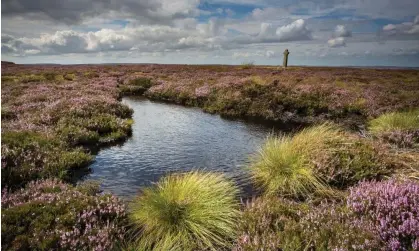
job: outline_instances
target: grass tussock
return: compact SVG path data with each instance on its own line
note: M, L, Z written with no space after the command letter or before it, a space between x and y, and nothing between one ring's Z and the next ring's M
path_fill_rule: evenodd
M384 114L373 120L369 124L369 129L373 134L377 134L385 132L393 131L406 130L419 130L419 109L403 112L395 112Z
M392 172L394 164L385 156L385 150L366 139L346 133L334 124L327 123L305 129L291 137L289 136L273 137L268 139L255 158L250 168L253 180L269 195L280 195L296 197L308 197L315 193L322 194L330 192L329 185L333 188L344 189L364 179L378 179Z
M205 250L209 249L214 250L230 246L232 240L235 236L236 221L238 216L238 203L236 202L237 188L221 174L198 172L191 172L184 174L175 174L164 177L154 186L146 189L141 194L131 205L133 222L140 226L141 235L136 246L136 250Z
M312 157L326 150L328 142L337 142L342 141L342 133L337 127L331 124L325 124L305 129L293 137L283 136L276 138L270 137L263 146L251 167L251 173L252 177L263 189L268 194L279 194L296 196L307 195L314 191L326 190L326 185L316 174L314 170L314 164L311 160Z

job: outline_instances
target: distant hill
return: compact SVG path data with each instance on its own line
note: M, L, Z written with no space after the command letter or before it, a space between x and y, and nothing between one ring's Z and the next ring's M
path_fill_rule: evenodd
M1 61L2 66L3 64L6 65L15 65L15 63L13 62L5 61Z

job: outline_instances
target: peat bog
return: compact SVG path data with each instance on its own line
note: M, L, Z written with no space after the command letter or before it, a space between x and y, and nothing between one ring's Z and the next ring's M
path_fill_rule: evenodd
M6 250L50 250L57 249L80 250L209 250L305 250L311 247L320 250L380 250L415 250L419 248L419 116L419 70L401 70L310 67L290 67L285 70L274 67L253 66L119 65L34 66L3 64L2 72L2 248ZM121 145L99 150L91 178L107 177L102 184L116 194L102 194L98 185L91 182L82 182L76 186L71 184L75 172L86 172L94 159L93 150L116 144ZM245 170L250 172L250 182L258 188L257 198L240 202L234 179ZM284 125L301 125L298 130L264 139L273 126L280 129ZM271 126L224 119L200 112L200 110L225 117L269 122ZM166 168L148 176L149 168L138 174L135 167L136 160L148 167ZM115 196L131 193L146 185L130 203ZM133 170L118 181L118 172L113 167ZM191 109L152 102L150 100L196 107ZM182 173L196 169L195 163L206 165L200 172ZM140 102L125 96L146 96ZM226 171L225 177L209 171ZM164 151L178 154L174 159ZM128 180L138 175L142 175L139 180ZM148 145L141 145L142 140L148 140ZM159 180L159 175L172 174ZM131 145L133 152L125 151Z

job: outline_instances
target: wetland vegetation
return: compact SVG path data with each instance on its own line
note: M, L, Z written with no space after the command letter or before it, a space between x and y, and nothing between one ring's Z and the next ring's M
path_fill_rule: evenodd
M292 67L285 70L274 67L250 66L123 65L33 66L6 64L2 66L2 156L2 248L6 250L187 250L355 250L419 250L419 71L342 68ZM219 173L195 172L164 176L152 187L143 189L129 204L113 195L102 193L97 184L86 182L75 185L71 183L75 172L86 170L94 158L92 149L122 142L132 135L133 110L119 101L125 95L142 95L150 99L198 107L209 113L280 123L298 123L306 125L305 129L286 135L272 135L252 158L248 168L251 180L259 190L252 200L240 201L238 185Z

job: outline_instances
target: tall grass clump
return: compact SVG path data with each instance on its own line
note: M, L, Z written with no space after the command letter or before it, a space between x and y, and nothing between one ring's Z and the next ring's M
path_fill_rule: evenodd
M371 120L369 124L369 130L373 133L379 133L391 131L402 130L419 130L419 109L414 110L403 112L395 112L384 114L375 119Z
M264 190L267 195L280 195L296 197L308 197L313 194L330 192L329 185L333 188L344 189L362 180L379 179L393 171L393 164L389 159L384 148L367 139L354 135L345 132L335 125L328 123L311 127L303 130L292 137L288 136L274 137L269 138L259 152L250 167L251 175L254 181Z
M384 114L375 119L371 120L369 124L369 130L373 135L382 139L385 141L400 147L406 147L408 148L419 147L419 109L403 112L395 112Z
M324 124L303 130L293 137L288 136L274 137L269 138L259 152L251 166L251 175L257 184L268 194L278 194L296 196L307 195L314 191L321 191L326 189L326 185L315 172L314 168L314 164L310 158L324 151L328 151L327 146L329 142L337 142L342 141L342 134L339 128L331 124Z
M216 250L230 246L235 235L237 219L239 213L236 198L238 191L232 182L226 180L222 174L208 173L199 171L182 174L172 174L161 179L155 186L145 189L131 204L132 211L131 216L133 222L139 226L140 237L136 244L139 250Z

